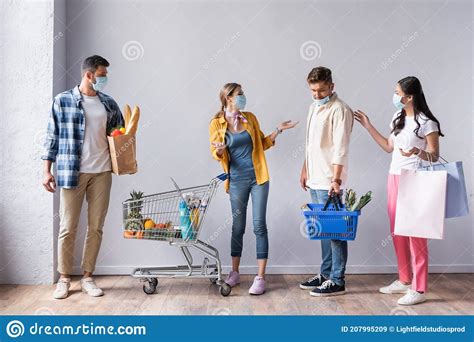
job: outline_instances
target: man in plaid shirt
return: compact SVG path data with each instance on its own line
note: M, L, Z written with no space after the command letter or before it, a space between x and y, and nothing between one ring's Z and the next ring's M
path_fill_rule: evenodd
M107 83L107 69L109 62L101 56L94 55L85 59L82 66L82 79L80 85L58 95L54 99L48 123L44 154L42 156L44 163L43 185L48 192L55 192L56 186L61 187L60 198L60 230L58 240L58 271L61 275L54 293L54 298L62 299L67 297L70 286L70 277L73 265L73 252L78 224L84 197L86 197L88 204L88 225L83 252L82 265L84 276L81 281L82 291L94 297L102 296L103 292L96 284L92 278L102 239L103 227L108 208L111 185L111 163L107 135L113 128L124 125L122 114L116 102L102 91ZM52 162L56 164L57 181L51 171Z

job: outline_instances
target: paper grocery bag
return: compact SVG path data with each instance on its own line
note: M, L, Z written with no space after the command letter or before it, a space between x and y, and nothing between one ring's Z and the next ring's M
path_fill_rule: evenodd
M395 223L394 234L398 235L425 238L434 239L443 239L444 235L444 227L447 181L447 171L441 171L408 170L402 169L399 182Z
M136 149L136 139L135 135L126 134L112 137L110 136L107 137L108 140L112 166L112 171L117 175L129 174L133 174L137 172Z
M448 175L447 180L447 186L446 203L445 218L451 218L469 215L469 204L465 181L462 160L457 162L443 163L432 165L434 171L447 171ZM426 170L432 166L427 166L422 169Z

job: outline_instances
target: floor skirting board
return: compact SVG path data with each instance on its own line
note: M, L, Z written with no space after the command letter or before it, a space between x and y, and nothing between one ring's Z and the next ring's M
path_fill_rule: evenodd
M383 266L377 265L352 265L347 267L346 274L388 274L397 272L397 267L394 265ZM320 271L320 265L314 265L312 266L267 266L267 274L312 274ZM429 265L429 273L474 273L474 265L462 264L455 264L453 265ZM133 268L159 266L157 265L144 265L124 266L97 266L94 274L99 275L123 275L130 274ZM240 269L241 274L254 274L258 271L256 266L241 266ZM74 267L73 272L76 275L82 274L80 267ZM230 266L223 266L224 273L230 272Z

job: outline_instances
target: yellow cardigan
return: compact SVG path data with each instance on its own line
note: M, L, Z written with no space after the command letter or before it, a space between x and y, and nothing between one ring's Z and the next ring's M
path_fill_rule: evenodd
M275 145L269 136L265 136L263 132L260 129L259 123L255 115L250 112L240 112L248 120L248 123L242 122L243 126L252 138L253 146L252 158L256 177L257 184L263 184L269 180L269 174L264 151ZM220 162L225 173L229 173L230 165L230 156L227 148L220 158L218 155L216 150L212 144L212 142L225 142L225 136L227 128L227 122L223 114L219 117L215 118L210 122L209 131L211 147L210 147L213 158ZM228 194L229 191L229 178L225 182L225 189Z

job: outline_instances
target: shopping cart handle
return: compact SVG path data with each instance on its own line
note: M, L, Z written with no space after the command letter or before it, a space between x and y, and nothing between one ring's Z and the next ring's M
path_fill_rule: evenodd
M222 181L224 181L228 178L228 174L227 173L223 173L219 175L216 177L216 178Z

